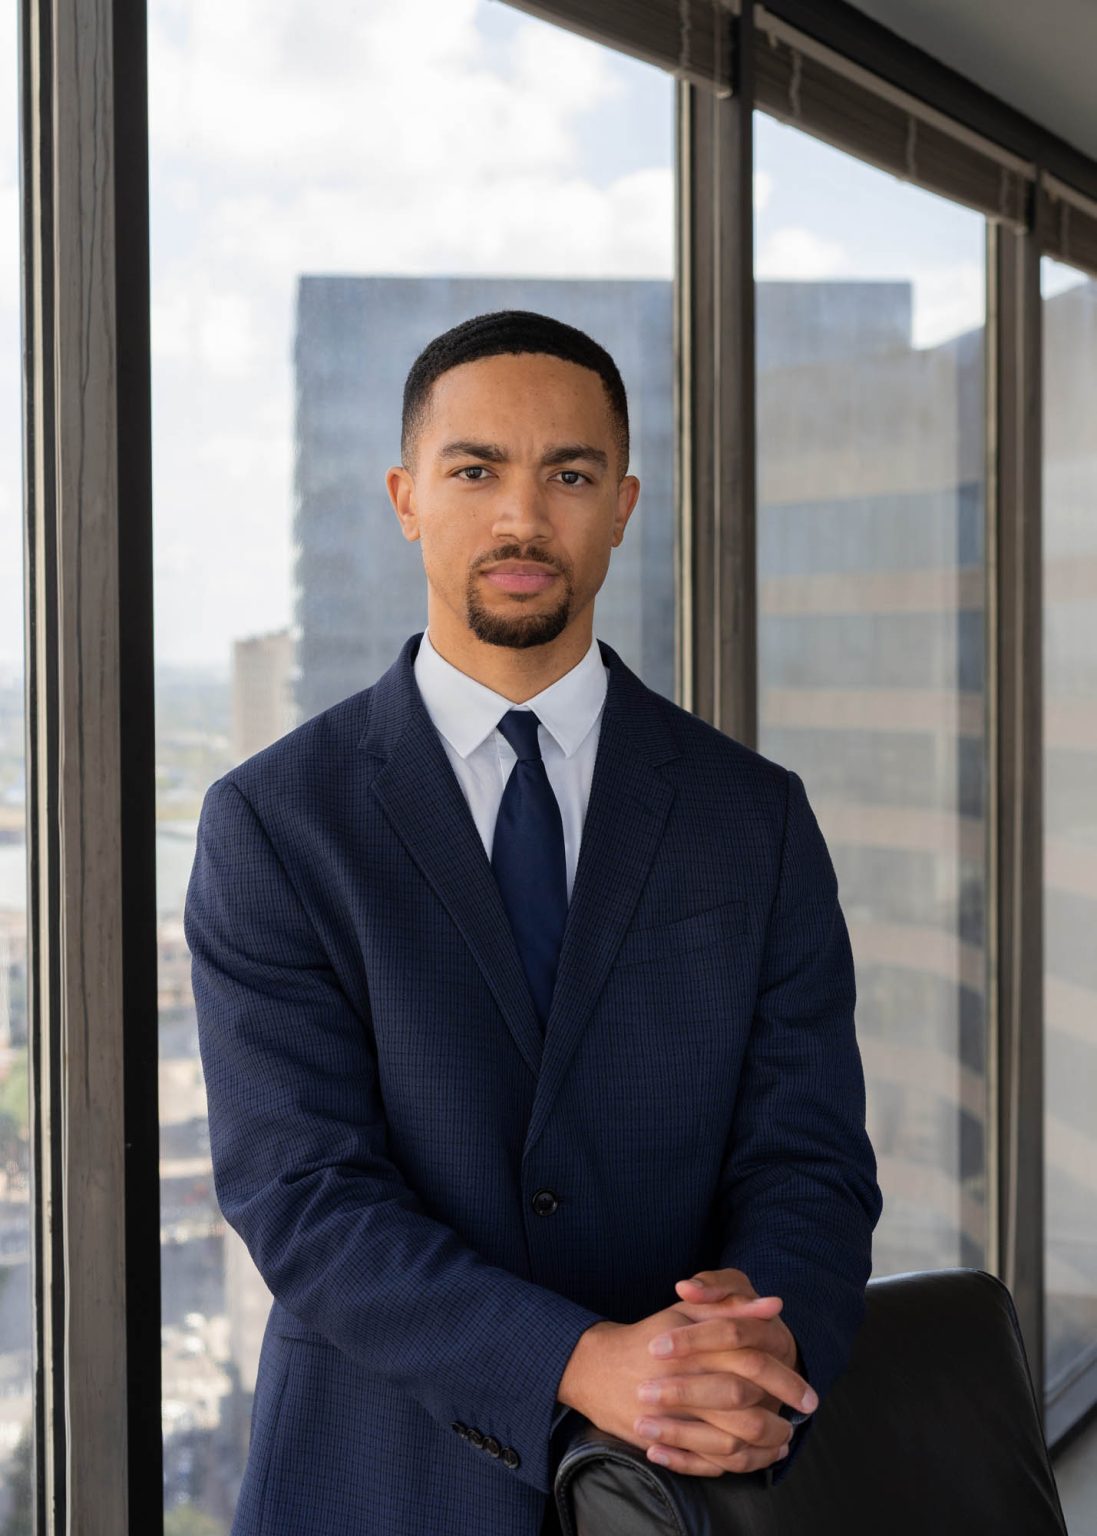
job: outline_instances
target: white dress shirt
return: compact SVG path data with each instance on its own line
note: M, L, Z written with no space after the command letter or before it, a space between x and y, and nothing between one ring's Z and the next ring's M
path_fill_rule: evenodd
M518 705L459 669L438 653L425 630L414 663L415 680L464 794L489 860L500 801L517 754L496 727L509 709L533 709L539 717L538 739L548 778L560 808L563 827L569 901L573 886L609 677L595 637L584 657L568 672L527 701Z

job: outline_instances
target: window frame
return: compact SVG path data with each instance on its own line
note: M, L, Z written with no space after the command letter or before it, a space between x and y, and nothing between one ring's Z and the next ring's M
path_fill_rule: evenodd
M20 0L28 913L36 1536L68 1527L75 1513L88 1531L162 1531L159 1149L156 1040L155 752L148 228L147 17L143 0ZM1039 1401L1043 1405L1043 1236L1040 453L1041 254L1055 255L1097 275L1097 162L841 0L769 0L764 11L825 62L828 48L857 69L859 88L923 103L969 146L976 135L1029 167L1024 218L993 222L988 239L988 677L990 764L990 1030L988 1173L994 1183L988 1265L1012 1287ZM689 0L696 13L728 12L727 60L661 60L677 77L676 465L676 684L680 703L751 746L757 739L753 132L759 36L754 0ZM679 0L598 6L597 0L531 0L520 7L649 58L652 23L680 24ZM1044 1404L1052 1449L1078 1422L1077 1388L1071 1423ZM1097 1369L1085 1395L1097 1403Z

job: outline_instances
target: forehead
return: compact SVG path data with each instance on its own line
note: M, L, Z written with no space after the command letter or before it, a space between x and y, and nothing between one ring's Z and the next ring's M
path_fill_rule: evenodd
M509 426L516 431L537 430L550 436L569 423L612 434L612 416L607 393L600 375L590 368L544 353L507 353L480 358L457 365L435 379L430 392L428 431L433 435L455 427L483 429L490 421L498 432Z

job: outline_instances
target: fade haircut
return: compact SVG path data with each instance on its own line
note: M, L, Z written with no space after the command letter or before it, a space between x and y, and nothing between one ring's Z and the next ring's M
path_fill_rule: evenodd
M627 471L630 450L627 396L621 376L611 354L582 330L544 314L525 310L500 310L473 316L434 338L419 354L408 373L403 392L401 451L403 465L412 468L419 436L429 415L430 391L435 379L452 368L479 358L506 353L545 353L593 370L602 378L615 426L620 480Z

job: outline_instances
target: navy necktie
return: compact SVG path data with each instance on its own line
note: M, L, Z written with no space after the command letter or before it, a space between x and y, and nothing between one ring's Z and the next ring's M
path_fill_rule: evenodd
M538 717L533 710L511 710L499 721L498 728L518 756L502 795L493 838L491 862L543 1029L548 1017L568 907L565 850L561 813L545 769L538 742Z

